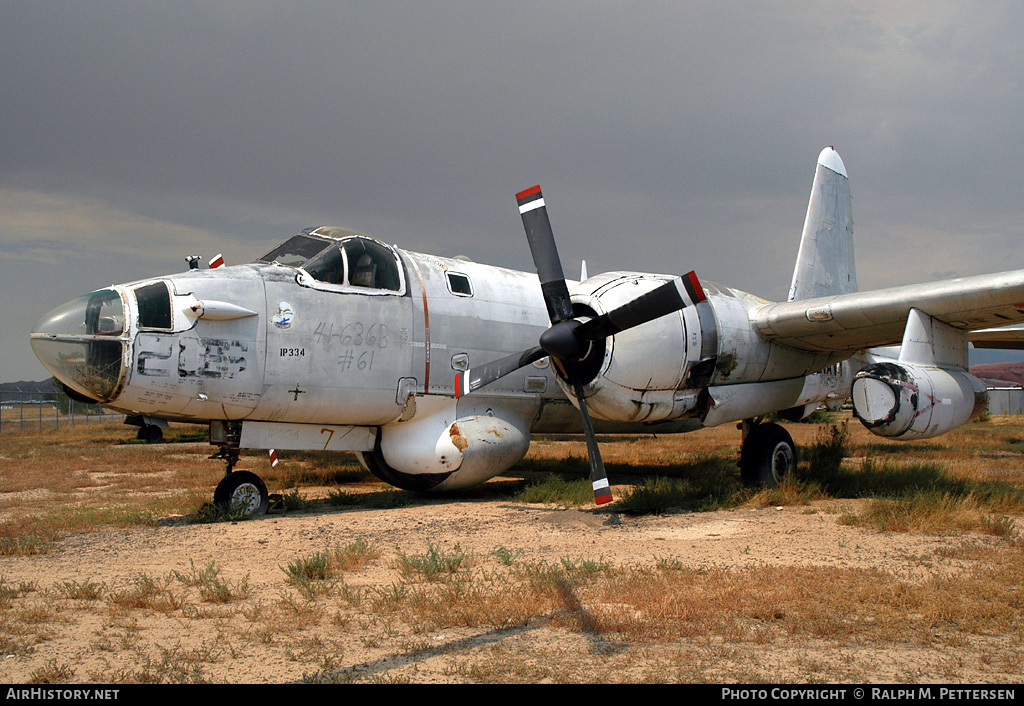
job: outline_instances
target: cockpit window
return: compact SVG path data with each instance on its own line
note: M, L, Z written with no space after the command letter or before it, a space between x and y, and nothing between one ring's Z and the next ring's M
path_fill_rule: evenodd
M145 328L168 329L172 328L171 305L168 288L162 281L137 288L134 292L137 301L139 314L139 326Z
M328 248L324 250L307 264L304 268L309 275L318 281L333 284L344 285L346 281L346 269L344 256L339 247L336 243L332 243Z
M398 255L393 249L371 238L356 234L346 229L321 227L297 234L280 246L257 261L267 263L273 263L299 269L298 282L304 286L331 285L319 288L335 291L354 291L350 288L373 290L375 294L404 293L404 276Z
M361 236L354 236L333 243L302 267L299 282L308 286L316 286L320 284L338 285L349 292L351 288L373 290L379 293L402 291L402 276L397 255L388 247L372 239Z
M396 291L401 290L401 279L394 253L381 244L367 238L355 237L341 241L349 268L349 284L353 286Z
M331 245L330 241L299 234L294 236L284 243L259 259L260 262L273 263L293 267L298 267L309 261Z
M121 299L117 292L109 290L101 290L89 295L85 310L85 334L118 336L124 332L124 313Z

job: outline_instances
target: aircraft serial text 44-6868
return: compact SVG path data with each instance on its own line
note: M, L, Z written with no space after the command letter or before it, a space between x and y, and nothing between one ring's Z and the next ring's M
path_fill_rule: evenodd
M516 464L528 451L531 433L585 433L596 502L612 499L595 433L684 432L728 422L742 422L741 474L751 484L776 484L795 467L796 447L783 426L758 421L770 412L797 421L823 404L835 408L852 396L855 414L874 434L899 439L922 439L952 430L975 416L986 404L985 386L967 372L968 345L1014 346L1020 332L974 332L1024 321L1024 270L859 292L855 275L850 192L845 165L832 147L819 155L788 302L774 303L688 275L612 271L575 282L565 280L539 186L516 196L537 272L523 272L407 251L347 230L325 227L306 229L252 264L199 269L196 257L187 272L104 288L56 308L39 321L30 337L35 353L71 395L129 413L145 437L169 420L209 423L211 440L228 469L214 496L221 505L240 501L250 513L264 512L268 503L267 487L254 473L234 470L241 448L353 451L370 472L394 486L419 491L459 489L483 482Z

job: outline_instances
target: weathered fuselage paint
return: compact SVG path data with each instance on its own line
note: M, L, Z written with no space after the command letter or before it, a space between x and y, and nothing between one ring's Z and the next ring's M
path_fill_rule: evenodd
M418 489L465 487L500 472L526 454L530 433L580 432L580 417L564 382L547 358L526 366L467 396L455 397L455 375L472 367L533 347L550 324L536 274L401 250L355 235L392 259L387 287L322 282L300 266L263 263L198 270L112 287L121 302L123 325L110 327L109 338L123 345L123 369L105 405L153 418L236 423L240 447L354 450L371 470L399 485ZM618 334L593 347L582 365L589 375L584 389L598 432L683 432L756 414L765 401L757 386L767 381L789 380L772 388L775 402L794 407L824 400L826 392L842 393L840 377L819 371L834 362L835 355L795 351L767 341L751 323L763 299L705 282L707 301ZM584 317L610 311L669 280L673 276L614 271L569 285L577 315ZM171 312L154 316L153 293L162 295ZM87 396L89 388L54 370L56 376ZM61 334L33 334L42 349ZM338 238L339 253L349 240Z
M188 272L118 286L126 303L126 376L110 406L156 417L196 420L218 419L338 425L384 426L402 419L413 397L428 395L454 397L454 377L460 370L532 347L549 322L535 274L394 249L404 272L399 292L320 286L295 268L261 263ZM687 430L700 426L697 396L708 387L803 377L837 362L835 354L798 352L763 339L750 321L765 302L748 294L706 282L707 302L610 338L598 371L585 390L602 430L636 430L657 423L660 431ZM547 358L501 379L458 404L468 410L498 404L514 407L534 432L577 430L578 418ZM571 285L574 303L599 314L672 277L628 272L603 274ZM159 330L143 326L131 292L154 282L165 282L171 291L172 326ZM224 319L197 316L190 309L204 302L226 302L258 314Z

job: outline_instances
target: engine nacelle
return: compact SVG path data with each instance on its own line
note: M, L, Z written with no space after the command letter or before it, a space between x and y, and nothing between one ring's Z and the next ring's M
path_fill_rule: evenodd
M988 397L984 383L964 370L917 366L904 363L883 362L870 365L859 371L853 380L852 395L855 414L872 433L880 436L905 440L929 438L943 434L964 424L982 412L987 407Z
M659 318L595 343L578 365L586 385L584 391L590 413L596 418L624 422L655 422L679 418L697 404L696 390L684 384L690 371L702 360L702 341L701 316L698 311L704 303ZM612 272L592 277L573 288L572 297L576 315L599 314L615 309L660 286L671 278L647 274ZM561 373L557 378L571 400L575 395ZM708 311L703 317L714 320Z

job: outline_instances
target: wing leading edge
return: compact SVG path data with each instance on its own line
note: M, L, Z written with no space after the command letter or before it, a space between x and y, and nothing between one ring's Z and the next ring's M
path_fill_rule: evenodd
M1024 269L1002 273L967 277L864 292L857 292L803 300L767 304L755 312L754 322L759 332L768 339L797 350L841 352L898 344L902 341L910 309L917 309L956 328L974 331L1024 322Z
M969 335L969 339L975 348L1019 350L1024 350L1024 325L1010 325L1010 326L972 331Z

